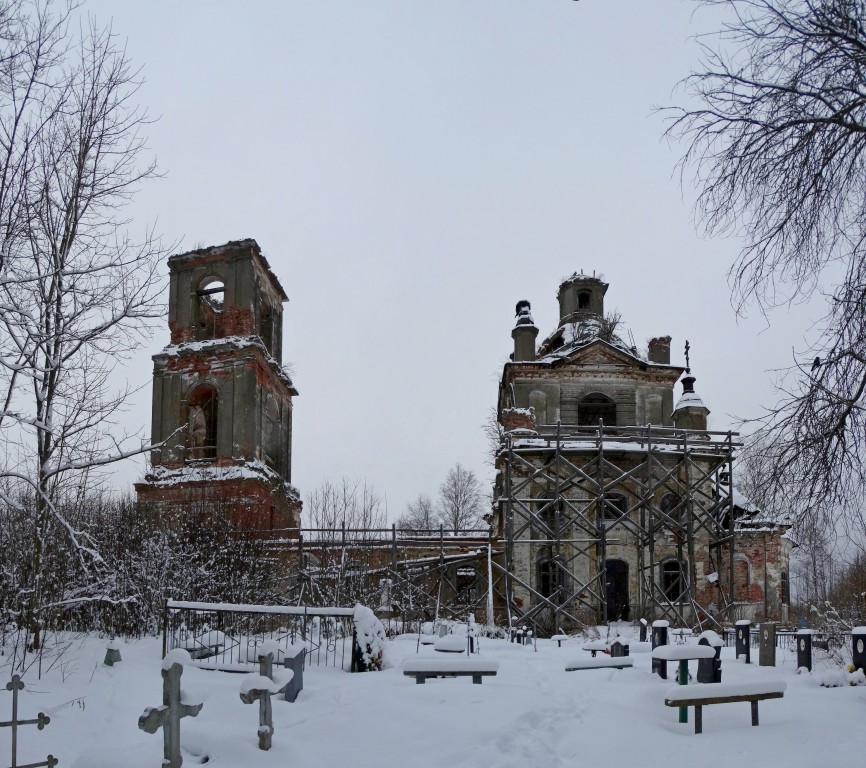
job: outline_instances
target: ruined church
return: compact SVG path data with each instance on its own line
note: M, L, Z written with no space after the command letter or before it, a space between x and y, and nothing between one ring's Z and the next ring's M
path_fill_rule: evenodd
M169 260L169 316L170 344L153 357L152 444L151 465L143 480L135 485L139 506L157 513L188 510L192 505L221 512L242 528L260 530L299 528L301 500L291 481L292 409L297 390L282 363L282 306L288 298L255 240L247 239L172 256Z
M503 436L496 477L497 527L503 547L506 603L518 621L530 621L551 630L616 619L667 619L679 627L747 618L782 617L788 601L788 567L791 544L784 524L768 520L735 489L735 455L741 445L735 433L707 430L708 408L699 395L689 368L671 361L671 336L653 337L644 353L622 337L618 316L604 313L607 285L600 276L574 274L559 285L559 324L540 343L528 300L517 303L511 359L504 366L499 388L497 413Z

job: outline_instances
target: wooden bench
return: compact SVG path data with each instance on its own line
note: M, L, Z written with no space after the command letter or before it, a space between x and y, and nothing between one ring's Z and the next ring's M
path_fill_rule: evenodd
M629 657L614 657L602 656L598 657L577 660L569 663L565 666L565 671L580 671L590 669L601 669L612 668L623 669L629 667L633 667L633 660Z
M473 684L481 684L483 676L496 676L499 666L498 662L484 659L470 658L438 658L423 657L408 660L403 663L403 674L415 678L417 684L424 684L427 678L468 676L472 678Z
M701 684L675 687L668 690L665 697L665 705L671 707L695 707L695 734L702 734L702 708L707 705L724 703L751 702L752 726L758 726L758 701L767 699L782 698L787 685L781 680L738 684Z

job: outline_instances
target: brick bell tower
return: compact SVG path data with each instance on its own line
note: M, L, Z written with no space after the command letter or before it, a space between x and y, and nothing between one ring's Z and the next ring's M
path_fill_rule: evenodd
M170 277L169 314L170 344L153 358L152 442L151 469L136 487L139 506L157 512L181 512L203 505L215 511L220 510L245 529L298 528L302 501L291 483L292 398L298 393L282 364L282 305L288 298L254 239L246 239L175 255L168 259Z

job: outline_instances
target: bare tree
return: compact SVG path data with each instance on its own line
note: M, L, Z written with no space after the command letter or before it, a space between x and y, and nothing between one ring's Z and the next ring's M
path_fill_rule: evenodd
M700 0L701 5L724 8L732 15L714 42L704 38L702 67L684 82L696 105L673 110L668 135L687 143L681 169L693 171L699 191L695 214L708 234L735 233L743 237L744 247L730 273L737 309L753 301L765 312L778 304L815 294L820 283L836 286L825 295L827 308L811 346L796 353L794 364L779 377L780 401L756 420L757 436L769 450L765 481L768 493L781 501L797 518L812 517L831 527L840 515L862 528L866 523L862 511L866 461L866 90L866 2L862 0Z
M457 463L448 473L439 490L440 517L443 524L453 531L456 535L461 530L473 528L480 525L482 511L482 496L480 483L474 473Z
M326 481L309 493L304 506L305 532L309 548L315 551L316 567L310 568L302 562L302 569L308 580L310 590L308 600L314 604L339 605L376 600L378 593L378 580L370 576L376 565L376 547L384 540L382 534L387 522L387 515L380 498L373 488L364 482L343 477L339 482Z
M344 477L337 482L326 481L309 493L304 508L304 514L307 524L305 528L319 530L322 534L338 532L343 528L356 530L384 528L387 522L387 517L380 498L373 487L364 482Z
M416 500L408 504L405 512L396 522L397 528L416 530L430 530L438 527L439 523L435 505L432 499L425 494L420 494Z
M111 391L109 378L116 365L149 334L153 322L162 315L156 271L166 253L149 232L136 242L127 233L122 209L141 181L155 174L155 165L142 159L145 147L141 131L148 119L134 102L139 82L113 32L85 20L78 25L74 7L45 0L0 0L0 151L7 162L0 176L0 357L4 406L0 414L0 428L21 447L18 457L3 469L5 475L29 486L33 493L33 549L19 608L21 620L33 629L32 647L38 647L45 557L52 527L58 527L73 545L83 569L98 586L107 569L91 538L77 530L63 514L57 501L72 487L84 483L93 468L139 450L127 451L112 430L127 393Z
M498 410L496 406L491 406L488 411L487 417L481 426L486 441L485 459L491 469L496 469L496 461L499 454L503 447L502 443L504 435L504 430L499 418Z

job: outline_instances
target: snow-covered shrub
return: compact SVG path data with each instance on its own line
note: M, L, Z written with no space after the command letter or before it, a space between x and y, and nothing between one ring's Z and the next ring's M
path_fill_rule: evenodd
M354 610L354 620L356 639L355 647L353 651L353 671L371 671L383 669L385 650L388 642L383 624L375 615L372 610L358 603Z

